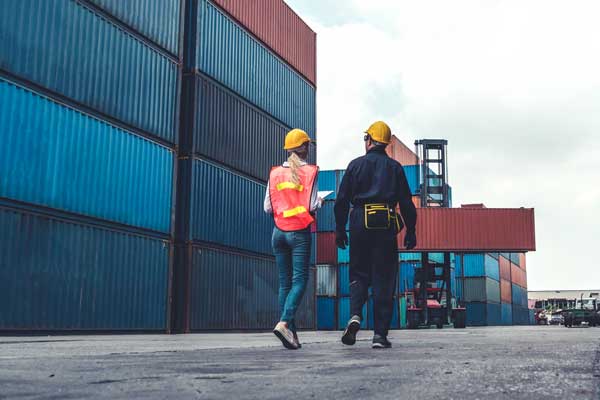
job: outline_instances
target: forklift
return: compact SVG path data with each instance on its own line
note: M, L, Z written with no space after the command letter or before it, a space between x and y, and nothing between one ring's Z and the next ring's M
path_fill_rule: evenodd
M440 329L452 322L455 328L466 328L466 308L452 307L451 262L450 253L443 253L443 260L431 261L429 252L422 252L421 257L421 268L415 269L414 287L413 292L407 296L407 328L412 329L434 326ZM449 188L447 181L447 170L446 153L448 141L444 140L428 140L415 141L418 156L421 161L420 197L422 207L450 207Z

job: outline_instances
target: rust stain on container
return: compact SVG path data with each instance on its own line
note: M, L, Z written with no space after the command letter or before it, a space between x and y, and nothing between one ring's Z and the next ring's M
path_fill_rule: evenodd
M497 209L487 208L479 209L457 208L420 208L416 210L418 216L416 229L418 246L414 251L441 251L474 252L500 251L523 252L536 250L534 210L522 208L518 209ZM404 230L399 236L399 247L403 250Z

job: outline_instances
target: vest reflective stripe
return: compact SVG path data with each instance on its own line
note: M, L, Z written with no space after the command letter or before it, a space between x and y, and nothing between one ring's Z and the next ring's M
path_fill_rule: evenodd
M314 218L310 213L311 200L318 171L318 167L311 165L304 165L298 169L298 183L292 182L292 176L290 168L278 166L272 169L269 180L269 191L275 224L281 231L296 231L306 229L310 224L314 222Z
M303 185L299 184L295 184L292 182L282 182L277 185L277 190L280 191L284 190L289 189L300 191L303 191L304 187Z
M302 213L306 213L308 212L306 208L304 206L300 206L293 209L284 211L283 213L283 217L285 218L289 218L300 214Z

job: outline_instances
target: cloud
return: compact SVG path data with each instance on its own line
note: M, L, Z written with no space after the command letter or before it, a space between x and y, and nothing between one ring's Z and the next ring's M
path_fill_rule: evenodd
M445 138L449 140L449 170L455 203L483 202L492 207L536 207L538 251L529 256L529 286L533 289L577 289L600 285L600 268L591 261L600 236L600 173L600 46L599 1L459 1L347 0L318 2L289 0L290 5L302 15L318 34L318 122L319 162L324 169L344 168L350 160L362 153L362 131L375 119L387 120L397 135L409 145L417 138Z

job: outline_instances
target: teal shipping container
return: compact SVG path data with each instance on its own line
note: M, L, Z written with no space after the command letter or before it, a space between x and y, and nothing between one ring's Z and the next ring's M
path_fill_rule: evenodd
M164 332L168 330L168 311L169 263L170 245L167 240L94 223L55 217L35 209L26 210L0 206L0 231L5 233L0 245L0 330L29 331L114 331L119 330Z
M344 330L348 321L349 321L351 317L350 302L350 297L339 297L338 300L338 330ZM365 303L362 310L363 315L363 319L361 322L361 328L366 330L368 317L367 314L367 304Z
M11 82L0 79L0 161L0 196L23 202L166 233L170 232L171 225L173 188L174 152L168 148L99 120Z
M488 277L498 281L500 280L499 261L488 254L464 254L462 258L462 269L464 277Z
M337 303L337 299L332 297L325 297L319 296L316 301L317 303L317 322L316 320L318 330L335 330L337 325L336 313Z
M316 92L309 82L268 49L243 28L213 4L205 0L198 0L198 29L196 59L196 68L200 71L220 82L268 113L283 122L286 126L303 129L313 138L316 132Z
M466 308L467 326L496 326L502 324L501 308L500 304L477 302L466 302Z
M175 61L149 46L82 3L74 0L18 0L20 1L0 1L0 69L66 98L89 109L151 134L169 143L176 142L176 110L178 106L178 66Z

